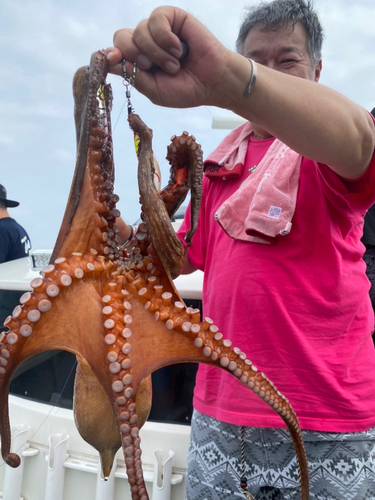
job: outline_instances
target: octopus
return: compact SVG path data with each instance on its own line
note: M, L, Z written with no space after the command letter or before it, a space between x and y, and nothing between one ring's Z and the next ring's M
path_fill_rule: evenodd
M29 357L48 350L58 349L72 352L78 360L74 391L74 418L81 436L99 452L103 476L108 477L117 451L122 446L132 500L148 500L142 469L140 429L146 420L151 406L151 373L162 367L182 362L207 363L227 371L260 397L283 419L292 437L300 469L302 500L309 499L308 466L298 419L289 402L266 376L254 366L240 347L233 346L209 317L201 319L199 310L185 306L172 280L181 272L185 250L173 230L170 220L188 192L192 190L191 227L185 242L190 245L198 220L203 165L201 148L194 137L184 131L180 137L172 137L167 156L171 166L171 177L167 186L159 193L153 181L154 163L152 148L152 132L136 114L129 114L130 127L140 136L138 174L142 222L135 237L126 248L120 246L116 221L120 214L116 207L119 198L114 192L114 165L110 114L112 98L111 86L106 83L107 65L105 54L100 50L92 55L90 65L79 69L74 76L73 87L77 141L77 162L66 209L50 262L31 283L32 292L25 292L12 314L3 322L7 330L0 334L0 429L2 458L10 467L18 467L21 458L10 450L10 433L8 397L12 375L18 366Z

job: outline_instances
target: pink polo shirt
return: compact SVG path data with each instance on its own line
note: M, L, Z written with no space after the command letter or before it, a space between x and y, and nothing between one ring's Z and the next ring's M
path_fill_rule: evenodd
M279 237L273 245L238 241L229 237L215 220L215 212L249 174L251 167L258 164L273 140L257 141L250 139L245 165L239 178L204 180L202 204L198 229L188 253L190 261L204 273L203 301L204 315L212 318L225 337L247 354L248 358L263 372L290 401L304 429L338 432L362 431L375 426L375 352L371 335L374 327L374 317L368 293L370 285L365 275L364 248L361 242L364 212L375 202L375 158L364 178L354 182L344 181L326 166L303 158L298 195L292 230L289 235ZM198 372L194 396L194 407L200 412L232 424L262 427L285 427L283 421L268 405L231 375L219 368L201 364ZM178 234L181 239L189 226L189 221L185 220Z

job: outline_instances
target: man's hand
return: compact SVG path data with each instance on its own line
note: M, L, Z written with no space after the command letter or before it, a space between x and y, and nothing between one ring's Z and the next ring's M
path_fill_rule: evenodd
M143 20L135 30L127 29L121 29L114 34L114 48L106 49L110 66L110 72L121 75L122 71L121 62L124 57L127 62L127 71L130 76L132 69L132 63L137 62L137 73L135 81L135 88L145 95L155 104L171 107L193 107L201 105L218 105L223 106L222 89L217 96L216 88L221 86L228 71L227 67L234 53L225 48L203 24L186 12L176 7L168 6L155 9L149 19ZM182 55L182 51L180 39L185 41L189 51L187 57L180 63L179 59Z

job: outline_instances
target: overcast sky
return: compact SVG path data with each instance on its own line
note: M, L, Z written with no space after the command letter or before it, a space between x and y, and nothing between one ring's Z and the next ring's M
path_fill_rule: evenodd
M52 249L62 219L75 165L75 135L71 86L74 73L78 67L88 64L93 51L111 46L113 33L119 28L134 27L157 6L170 3L188 10L203 22L228 48L233 49L244 6L258 3L258 1L220 0L178 0L174 2L149 0L0 0L0 149L0 183L8 189L8 198L20 201L20 207L10 210L10 215L20 222L29 233L34 249ZM336 89L370 111L375 105L375 63L374 58L375 36L375 0L314 0L325 31L325 37L321 83ZM185 130L194 135L201 144L206 155L211 152L227 132L210 128L215 115L229 115L225 111L209 107L186 110L174 110L156 107L133 89L132 100L135 110L154 131L154 150L162 169L163 185L167 184L169 167L165 159L167 145L171 136ZM126 98L120 77L109 76L108 80L112 83L114 95L112 122L114 129L114 153L116 169L115 192L121 197L118 207L127 223L134 222L139 216L138 193L136 179L136 162L131 133L126 120L126 109L119 115Z

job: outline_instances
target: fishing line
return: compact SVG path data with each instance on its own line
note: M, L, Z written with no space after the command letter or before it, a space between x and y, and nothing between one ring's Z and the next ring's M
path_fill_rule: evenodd
M127 103L127 101L125 100L123 105L120 111L117 119L113 128L113 132L114 132L121 116L125 106Z

